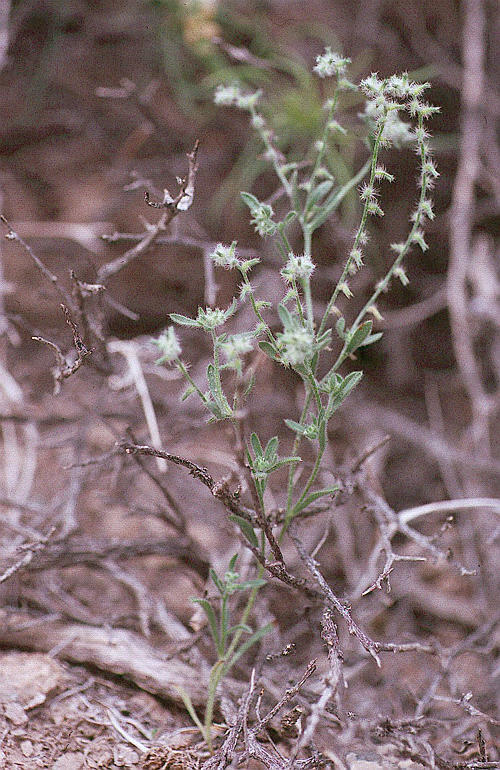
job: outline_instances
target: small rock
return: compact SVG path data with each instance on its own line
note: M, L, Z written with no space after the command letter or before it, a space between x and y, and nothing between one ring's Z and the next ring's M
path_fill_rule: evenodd
M36 653L7 652L0 655L0 668L2 675L0 682L0 704L7 704L14 699L27 709L32 708L43 703L48 693L62 687L68 680L67 674L59 663L47 655Z
M9 702L4 707L4 714L12 723L16 725L20 725L24 724L28 721L28 717L24 709L20 703L14 702Z
M57 759L53 766L53 770L83 770L85 761L84 755L79 752L68 752Z
M21 752L22 752L24 756L29 757L33 755L34 749L33 743L29 740L25 740L21 742L20 746Z
M127 744L121 743L114 748L114 764L119 767L130 767L130 765L138 764L139 760L139 754Z

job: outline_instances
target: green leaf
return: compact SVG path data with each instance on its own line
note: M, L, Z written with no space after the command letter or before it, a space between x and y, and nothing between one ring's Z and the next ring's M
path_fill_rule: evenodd
M344 331L345 327L345 318L341 317L337 320L335 326L337 333L341 339L345 339L345 335Z
M281 303L278 306L278 314L282 323L284 328L287 329L294 326L294 319L292 315L289 311L287 307Z
M308 210L310 210L314 204L318 203L322 198L329 193L333 186L333 181L327 180L317 185L310 195L308 206Z
M306 430L306 426L300 424L294 421L289 419L285 419L284 421L288 428L297 433L300 435L304 435L304 434Z
M219 632L215 613L210 603L205 599L197 598L193 598L192 602L200 605L204 611L208 621L212 637L216 648L219 654L221 655ZM224 654L223 649L222 654Z
M264 453L265 458L268 462L272 462L275 457L276 458L279 441L277 436L270 438L267 444Z
M367 173L371 164L371 157L363 166L357 174L344 185L340 188L332 192L331 194L323 204L319 212L312 220L309 224L311 231L316 229L323 224L333 211L337 208L348 193L355 187Z
M270 623L251 634L253 635L243 643L228 662L224 668L224 674L227 674L237 661L244 654L256 643L264 636L268 633L273 630L273 625Z
M267 341L263 340L258 343L261 350L268 356L275 361L279 361L279 355L275 348Z
M223 583L213 568L209 568L209 575L210 577L221 594L224 592L224 585Z
M317 491L309 495L301 502L299 501L293 509L293 515L297 514L303 510L309 505L313 502L325 496L334 494L339 490L339 486L333 487Z
M298 216L296 211L292 210L287 214L282 223L282 226L285 227L296 217Z
M197 726L201 733L204 738L205 736L205 730L204 726L197 715L190 697L181 685L175 687L181 698L187 711L193 722Z
M253 195L247 192L241 191L240 195L245 204L249 207L250 211L252 211L256 208L260 207L260 201Z
M370 320L360 325L354 332L351 331L347 334L345 352L347 353L351 353L361 346L371 333L373 324L374 323Z
M293 463L302 461L302 458L298 456L292 456L290 457L280 458L277 462L273 464L271 468L268 469L268 473L271 473L284 466Z
M232 626L228 631L228 635L233 635L235 632L240 630L246 633L252 633L252 630L248 625L244 624L237 624L239 625Z
M370 345L376 342L382 338L383 334L383 332L378 332L368 336L364 341L359 347L362 347Z
M223 418L232 416L232 410L222 390L218 373L216 368L211 362L207 367L207 378L210 390L218 408L219 415L215 410L211 410L214 415Z
M259 438L255 432L253 432L250 437L251 444L254 451L255 457L262 457L264 453L263 454L263 449Z
M243 518L235 514L230 516L229 515L229 520L236 524L240 529L243 534L250 543L256 548L258 548L258 542L256 534L250 522Z
M236 563L238 558L238 554L234 554L231 558L228 567L228 571L232 572L233 571L234 571Z
M171 313L169 317L171 320L180 325L188 326L193 327L198 327L200 326L199 322L195 319L190 318L180 314L175 313Z
M181 397L181 401L184 401L188 399L192 394L196 392L196 389L191 385L189 385L184 392Z

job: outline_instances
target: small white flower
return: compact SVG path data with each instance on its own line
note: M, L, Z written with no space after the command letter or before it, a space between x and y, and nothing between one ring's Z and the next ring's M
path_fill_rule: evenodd
M398 111L395 109L388 112L386 116L382 139L398 147L400 147L415 140L415 135L410 125L402 120L398 115ZM377 100L368 100L365 105L365 111L363 117L367 118L370 122L376 123L381 117L384 111L387 107L387 103L382 104Z
M213 308L207 307L206 309L198 308L197 321L205 330L212 330L223 324L226 319L226 312L218 308Z
M376 73L371 73L371 75L361 81L360 86L361 90L371 98L377 95L381 95L384 90L384 81L381 81Z
M252 217L251 222L254 226L257 233L262 237L275 234L277 225L272 219L274 213L273 209L269 204L259 203L260 204L252 209Z
M281 271L281 275L286 281L290 283L294 280L308 280L311 276L315 268L315 266L311 259L308 255L295 255L290 252L288 256L288 260L285 266Z
M169 363L178 359L181 354L182 350L177 338L174 328L170 326L162 332L158 339L152 340L152 341L159 349L161 354L160 358L155 362L158 364Z
M240 88L235 84L230 85L221 85L217 87L214 96L214 104L221 106L232 106L236 105L238 100L242 95Z
M263 128L265 126L265 122L264 119L261 114L255 113L252 118L251 122L253 127L258 130Z
M236 255L236 248L237 242L234 240L230 246L224 246L223 244L219 243L214 250L209 256L216 266L223 267L227 269L232 269L240 265L240 261Z
M284 361L294 366L303 364L307 359L311 357L314 351L314 334L304 327L296 326L298 327L288 329L276 336L281 349L281 354Z
M228 368L234 369L239 372L241 372L241 357L250 352L253 348L254 335L248 332L229 336L227 340L221 344L222 351L226 359Z
M330 47L326 47L324 53L316 57L316 64L313 70L320 78L330 77L334 75L338 77L344 74L348 65L351 60L347 58L344 58L333 52Z

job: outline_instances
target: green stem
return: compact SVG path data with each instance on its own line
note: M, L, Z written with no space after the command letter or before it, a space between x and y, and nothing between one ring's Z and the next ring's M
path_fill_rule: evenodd
M358 314L351 327L354 330L358 327L370 307L374 305L380 294L386 290L393 275L395 270L399 267L403 259L406 255L413 241L414 234L421 224L422 218L422 208L427 190L427 177L424 175L422 179L421 190L417 207L417 213L412 227L400 252L394 261L383 279L379 281L373 293ZM332 369L333 372L340 366L347 356L346 351L347 342L344 345ZM425 151L422 143L420 146L420 154L422 165L425 163ZM419 115L419 127L422 127L423 120Z
M368 198L365 202L359 227L357 231L351 253L347 259L340 278L336 286L328 303L319 327L318 334L320 334L324 331L328 321L329 316L334 305L341 290L342 285L345 281L348 275L353 259L351 255L353 250L358 248L363 234L368 216L368 208L369 202ZM373 147L370 168L370 175L369 186L372 187L374 183L381 140L386 121L387 113L381 122Z
M199 396L205 405L210 401L197 385L191 377L186 367L183 362L178 358L175 363L177 367L184 377L192 387Z

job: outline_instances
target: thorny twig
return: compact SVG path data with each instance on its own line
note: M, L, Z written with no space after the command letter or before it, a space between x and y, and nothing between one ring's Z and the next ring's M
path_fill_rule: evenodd
M81 367L85 360L92 352L86 346L83 341L77 326L72 319L68 307L61 303L61 308L65 316L66 323L72 329L74 346L77 354L76 358L71 364L66 358L57 344L40 336L33 336L32 339L40 342L52 348L56 358L56 366L52 368L52 373L54 380L54 396L60 392L62 381L68 378L76 372Z
M175 198L171 197L167 190L164 191L164 200L160 203L155 203L150 200L148 191L145 195L145 200L148 205L154 208L165 209L157 223L153 225L149 225L141 240L134 246L116 259L102 266L98 271L98 283L104 282L127 266L131 262L142 254L154 243L160 232L164 231L173 219L182 211L186 211L191 205L193 200L195 179L198 166L197 159L199 144L198 139L191 152L187 154L188 162L188 174L186 179L182 181L179 192Z
M44 277L51 283L59 294L63 302L66 306L74 311L74 304L71 296L64 287L59 284L57 276L53 274L39 258L28 243L17 234L12 228L4 215L0 215L0 220L9 229L4 238L8 240L14 241L20 244L28 254Z
M380 650L380 644L371 639L359 626L352 617L350 608L336 597L332 590L319 570L319 566L315 559L308 554L298 533L296 527L292 524L289 529L290 536L299 556L316 583L319 587L321 594L330 606L338 612L346 623L349 633L355 636L361 644L369 653L374 659L380 668L381 663L377 652Z

